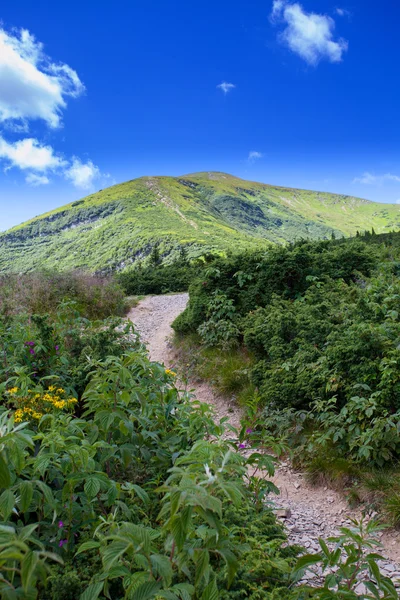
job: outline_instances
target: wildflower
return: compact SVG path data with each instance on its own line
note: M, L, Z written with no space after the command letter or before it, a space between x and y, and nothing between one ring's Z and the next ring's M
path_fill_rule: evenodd
M24 345L28 347L32 347L35 346L35 342L33 341L26 341L28 342L24 342Z
M14 394L18 392L18 388L16 387L14 387L7 391L8 394Z
M58 526L59 528L63 528L64 527L64 523L61 521L59 521Z
M35 355L35 352L33 348L32 347L29 351L31 355Z
M166 369L165 372L167 375L174 377L176 377L176 373L169 369Z
M62 540L60 540L59 544L58 544L61 549L65 544L69 543L68 542L68 540L66 539Z
M253 433L253 429L249 428L247 429L246 430L246 434L249 434Z
M246 448L246 444L241 443L241 444L238 445L239 450L240 449L242 449Z
M60 352L59 351L59 346L57 345L56 344L55 349L56 353Z

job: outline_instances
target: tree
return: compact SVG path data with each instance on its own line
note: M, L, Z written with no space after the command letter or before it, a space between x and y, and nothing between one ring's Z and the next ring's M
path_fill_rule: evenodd
M160 258L159 245L157 242L153 247L151 251L149 261L150 259L150 265L153 267L157 267L160 263Z

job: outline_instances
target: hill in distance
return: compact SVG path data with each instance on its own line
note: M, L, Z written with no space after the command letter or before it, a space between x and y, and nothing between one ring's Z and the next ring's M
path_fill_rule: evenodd
M158 243L163 262L169 263L178 258L182 247L186 248L190 259L210 252L214 253L255 248L268 243L283 243L301 238L318 239L330 238L333 232L338 236L352 236L358 231L375 229L377 234L400 228L400 206L373 202L348 196L273 186L244 180L227 174L216 172L205 172L176 177L143 177L110 187L26 222L0 235L0 272L26 272L42 269L56 268L60 270L79 269L102 273L127 269L140 261L145 265L154 245Z

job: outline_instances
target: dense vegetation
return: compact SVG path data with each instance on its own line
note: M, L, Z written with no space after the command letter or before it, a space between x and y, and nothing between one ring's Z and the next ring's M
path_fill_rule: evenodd
M330 237L355 234L357 229L374 227L378 233L400 227L400 206L379 204L347 196L277 187L246 181L226 174L209 172L179 177L144 177L108 188L34 219L0 235L0 272L32 272L39 267L57 269L65 271L79 269L103 274L152 265L153 250L158 247L161 262L167 265L179 261L183 248L190 261L209 253L223 255L230 250L241 251L264 247L271 242L284 243L300 239L326 239Z
M158 363L151 363L131 324L114 315L121 311L122 291L114 282L77 274L61 275L50 273L20 278L8 277L0 281L0 328L1 350L0 379L0 595L1 599L84 600L108 599L164 600L302 600L325 597L322 589L295 585L306 569L318 563L326 570L332 598L359 597L351 591L360 576L387 598L397 598L392 582L380 575L372 549L374 524L355 523L354 531L344 530L333 552L321 541L321 555L296 557L301 549L285 545L284 530L263 500L275 488L261 472L273 473L274 459L261 448L270 448L277 456L283 449L274 439L249 428L224 434L224 424L216 424L209 409L175 387L175 374ZM238 452L238 447L254 448L255 452Z
M316 480L322 473L334 478L343 476L357 484L350 494L359 496L369 495L369 500L385 502L390 518L400 522L400 489L396 472L400 449L400 234L375 235L367 234L351 240L315 242L300 242L284 248L273 248L265 252L247 253L215 261L191 287L189 307L174 323L175 330L184 334L198 332L204 347L202 369L209 373L215 368L219 382L229 392L241 393L250 415L257 418L257 426L276 435L284 435L296 451L297 459L306 464Z

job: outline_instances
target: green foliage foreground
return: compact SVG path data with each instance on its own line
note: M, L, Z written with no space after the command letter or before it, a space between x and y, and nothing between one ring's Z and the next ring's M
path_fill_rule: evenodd
M355 525L354 531L345 531L334 554L321 541L321 555L304 557L295 565L299 549L287 546L283 529L263 500L274 487L267 478L273 473L274 458L259 449L261 441L277 455L282 449L273 439L243 429L239 437L255 450L242 454L223 424L215 424L209 408L177 390L173 373L159 364L150 362L131 325L116 317L90 322L79 313L79 295L74 302L63 302L48 314L3 311L0 317L2 360L0 368L0 562L0 599L85 600L105 599L116 600L234 600L241 598L275 600L318 598L358 598L353 589L360 577L367 581L386 598L396 598L394 586L379 574L375 555L371 554L373 526ZM324 588L309 588L296 585L304 570L318 563L337 572L327 574ZM91 307L95 314L103 305L101 299Z

